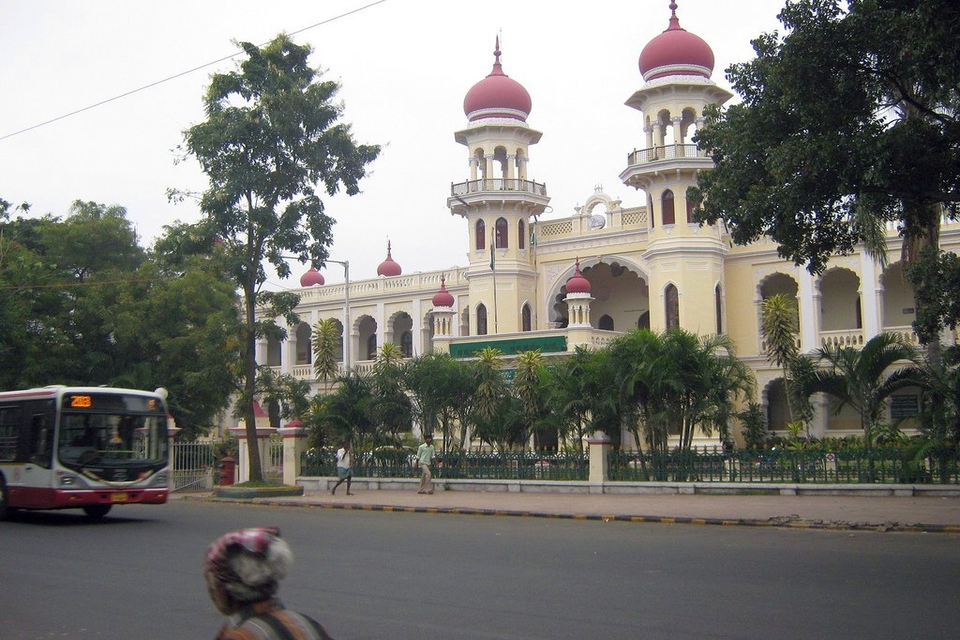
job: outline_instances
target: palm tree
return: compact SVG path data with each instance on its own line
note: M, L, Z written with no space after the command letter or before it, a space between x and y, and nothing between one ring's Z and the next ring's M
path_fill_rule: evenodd
M900 389L918 385L916 369L910 366L899 369L887 375L887 371L898 362L905 361L916 364L918 355L916 349L896 334L881 333L873 337L860 349L844 346L825 347L818 351L819 360L830 368L814 371L805 385L804 394L807 398L815 392L824 392L840 400L839 410L848 405L859 414L865 445L868 449L872 447L874 433L881 422L887 398Z
M548 374L543 357L539 350L521 352L517 358L517 367L513 387L513 391L519 403L522 419L525 429L536 437L540 434L543 427L546 412L547 390L545 383ZM539 449L538 442L534 448Z
M339 369L338 352L342 351L341 332L340 324L331 317L317 322L312 331L313 368L317 380L326 383L337 376Z
M400 432L410 430L412 419L411 402L403 387L404 374L406 369L403 365L404 358L401 350L395 343L386 343L381 348L374 363L371 388L373 395L371 406L371 412L381 438L389 438L394 446L400 445Z
M788 416L790 421L795 420L791 389L792 379L791 368L798 358L799 350L797 343L799 328L798 310L796 299L785 294L775 294L764 299L761 304L761 335L763 339L763 349L769 362L781 368L786 395Z

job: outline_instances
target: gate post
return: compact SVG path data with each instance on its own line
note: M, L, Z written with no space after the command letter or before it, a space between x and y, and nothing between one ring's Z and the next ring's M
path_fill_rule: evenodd
M603 493L603 485L608 479L608 455L611 450L611 439L604 431L596 430L593 435L588 437L587 442L589 449L589 471L590 493Z
M307 446L307 431L300 419L294 419L285 426L278 429L278 433L283 437L283 484L295 487L297 477L301 475L301 457Z
M244 426L228 429L238 438L238 459L236 481L239 484L250 480L250 474L249 453L247 449L250 445L247 440L246 429ZM256 432L257 440L256 445L259 449L261 464L261 471L265 468L265 464L269 459L269 452L267 443L271 435L278 430L272 427L257 427Z

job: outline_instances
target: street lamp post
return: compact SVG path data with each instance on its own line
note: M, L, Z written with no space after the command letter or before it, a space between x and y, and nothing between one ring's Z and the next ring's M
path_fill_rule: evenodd
M351 362L352 340L350 336L351 327L350 322L350 306L349 289L350 285L349 270L349 261L342 261L329 259L326 261L342 265L344 269L345 280L344 311L343 342L343 353L345 374L349 374L351 366Z

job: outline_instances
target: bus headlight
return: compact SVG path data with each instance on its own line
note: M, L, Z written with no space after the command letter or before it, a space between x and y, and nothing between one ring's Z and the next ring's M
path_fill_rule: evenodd
M57 471L57 484L62 488L88 488L88 484L79 475L64 471Z

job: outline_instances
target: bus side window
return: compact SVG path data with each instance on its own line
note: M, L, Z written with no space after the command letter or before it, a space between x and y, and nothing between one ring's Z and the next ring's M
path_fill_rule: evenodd
M20 406L8 406L6 407L0 407L0 461L12 462L17 459L18 445L21 427L20 420Z
M31 430L30 461L38 465L46 468L50 468L52 455L52 442L50 430L46 414L33 414L31 422Z

